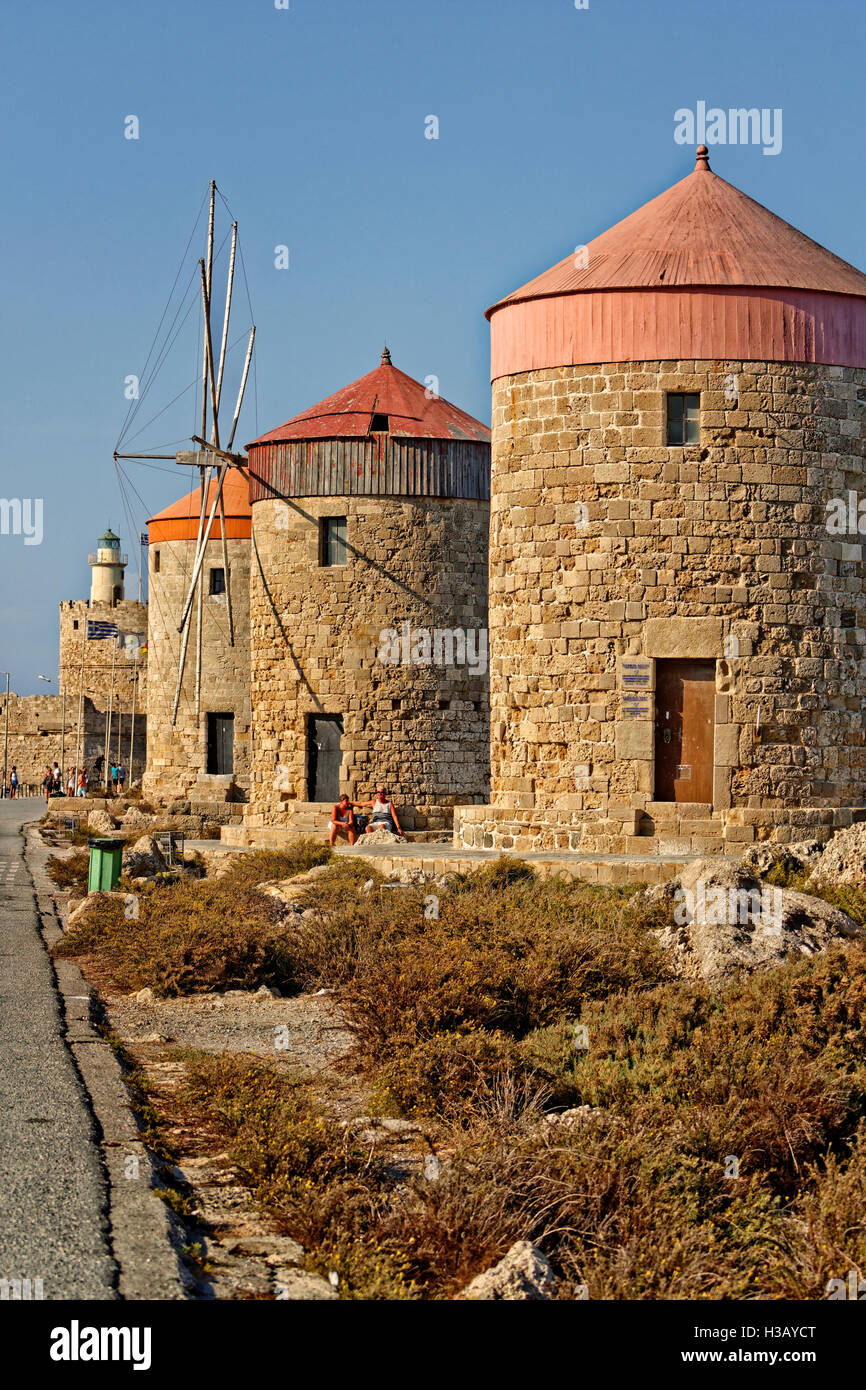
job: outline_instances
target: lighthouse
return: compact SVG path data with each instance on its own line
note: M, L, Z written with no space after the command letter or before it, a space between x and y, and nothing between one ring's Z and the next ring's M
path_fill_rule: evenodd
M96 552L89 555L88 562L92 569L90 598L91 604L114 604L124 599L124 574L128 559L120 550L120 539L108 527L103 535L98 538Z

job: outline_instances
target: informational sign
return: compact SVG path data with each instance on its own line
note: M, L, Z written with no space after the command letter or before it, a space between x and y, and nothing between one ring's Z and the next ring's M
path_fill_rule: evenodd
M622 719L652 719L653 711L652 704L653 698L650 692L625 690L622 695Z
M648 658L632 657L625 657L620 660L620 683L623 690L648 691L652 689L652 660Z

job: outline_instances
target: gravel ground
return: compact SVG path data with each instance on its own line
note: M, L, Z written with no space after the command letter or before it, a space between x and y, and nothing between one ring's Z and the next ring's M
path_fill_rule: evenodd
M148 989L129 996L116 996L106 1001L106 1011L113 1029L129 1048L137 1052L141 1044L172 1045L215 1053L253 1053L287 1061L307 1071L318 1072L347 1053L352 1039L338 1008L327 995L307 995L287 999L270 997L266 994L237 991L178 999L157 1000Z

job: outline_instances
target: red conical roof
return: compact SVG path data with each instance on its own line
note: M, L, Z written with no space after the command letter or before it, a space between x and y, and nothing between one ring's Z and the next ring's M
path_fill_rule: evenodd
M387 348L379 366L356 381L247 445L248 449L260 445L298 440L368 436L374 413L388 416L390 436L488 442L491 436L488 427L439 396L433 395L422 385L392 365Z
M489 309L487 316L506 305L539 298L598 290L708 286L788 288L866 296L866 275L808 237L709 169L706 147L701 146L694 171L586 245L584 256L573 253Z

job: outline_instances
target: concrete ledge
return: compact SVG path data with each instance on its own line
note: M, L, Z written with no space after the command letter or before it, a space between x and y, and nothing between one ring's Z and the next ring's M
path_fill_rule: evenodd
M337 854L370 860L379 871L387 875L409 868L416 868L432 875L468 873L502 858L513 858L528 863L542 879L558 877L572 881L579 880L603 886L642 885L662 883L674 878L688 861L701 856L691 853L682 856L578 854L566 853L519 853L501 856L495 851L454 851L444 854L441 847L429 845L408 845L369 850L343 846L336 850Z

